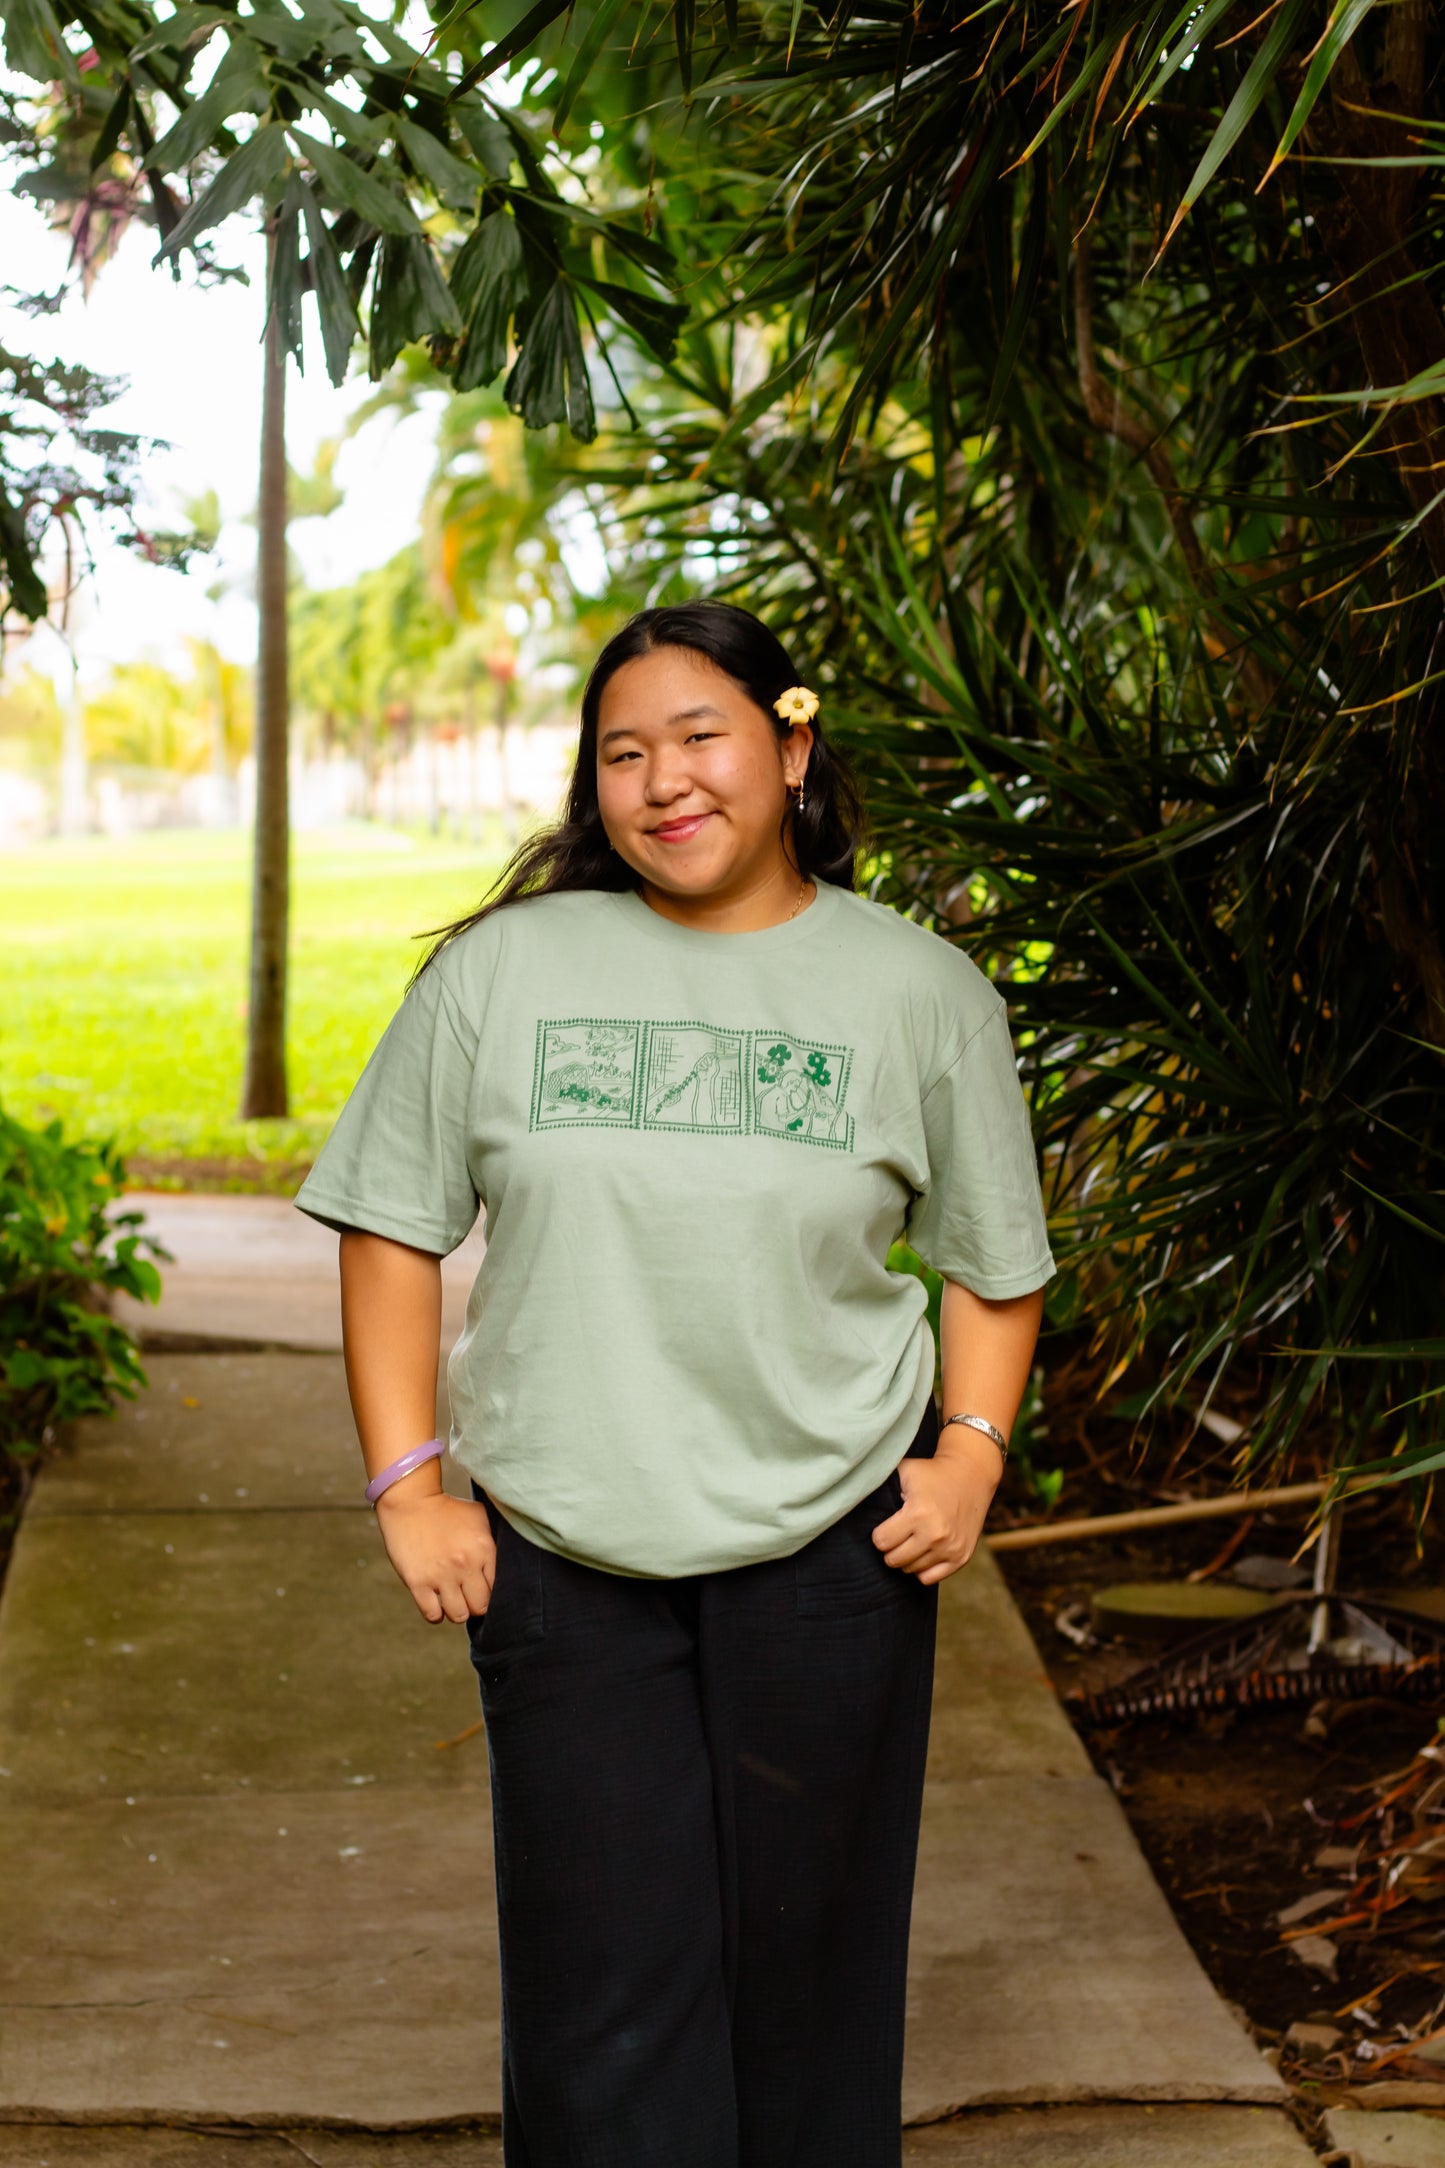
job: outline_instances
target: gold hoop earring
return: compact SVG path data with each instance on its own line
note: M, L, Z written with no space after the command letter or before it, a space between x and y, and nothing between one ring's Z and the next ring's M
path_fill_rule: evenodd
M796 793L793 808L795 814L801 813L804 808L805 800L803 786L801 782L792 787Z

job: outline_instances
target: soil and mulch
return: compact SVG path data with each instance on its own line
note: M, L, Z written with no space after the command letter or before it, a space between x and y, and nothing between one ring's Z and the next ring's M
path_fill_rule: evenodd
M1083 1704L1169 1652L1120 1621L1104 1590L1124 1584L1279 1586L1312 1562L1309 1507L1189 1524L1000 1555L998 1562L1098 1769L1112 1785L1188 1939L1210 1977L1307 2104L1445 2109L1445 1704L1375 1695L1107 1725L1091 1720ZM1084 1411L1067 1365L1046 1394L1044 1429L1065 1478L1052 1516L1074 1518L1217 1494L1229 1488L1231 1451L1181 1423L1140 1454L1126 1424ZM1337 1586L1340 1592L1413 1597L1445 1586L1445 1544L1426 1527L1418 1541L1405 1490L1352 1500L1345 1510ZM1028 1467L1010 1469L990 1526L1044 1518ZM1311 1473L1294 1463L1291 1481Z

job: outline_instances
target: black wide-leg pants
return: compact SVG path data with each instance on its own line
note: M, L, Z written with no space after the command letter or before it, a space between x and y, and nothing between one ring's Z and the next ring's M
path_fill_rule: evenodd
M898 2168L907 1940L930 1710L937 1590L883 1563L870 1531L902 1502L895 1473L840 1521L789 1558L677 1580L635 1579L580 1566L530 1544L489 1504L499 1555L490 1611L468 1624L489 1743L501 1954L506 2168ZM931 1403L909 1453L931 1456L938 1436Z

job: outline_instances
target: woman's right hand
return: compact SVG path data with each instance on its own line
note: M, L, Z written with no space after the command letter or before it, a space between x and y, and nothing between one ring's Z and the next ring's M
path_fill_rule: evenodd
M408 1478L382 1493L375 1508L390 1563L410 1593L424 1619L433 1624L448 1620L459 1623L488 1610L495 1569L496 1549L487 1510L483 1503L453 1498L438 1487L407 1497Z

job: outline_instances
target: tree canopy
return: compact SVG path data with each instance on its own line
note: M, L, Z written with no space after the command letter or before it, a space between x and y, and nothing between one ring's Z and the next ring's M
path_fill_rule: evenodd
M69 205L79 264L106 231L136 215L155 224L163 260L189 251L205 275L225 276L216 229L233 213L252 212L273 236L267 312L279 323L287 353L302 359L302 295L314 294L327 368L339 384L363 325L372 375L383 375L406 344L424 339L461 391L504 378L504 399L533 428L559 421L584 440L597 431L583 332L605 360L619 330L661 357L669 354L685 310L670 294L671 257L636 218L612 217L592 206L583 180L522 112L485 89L508 56L501 48L466 72L454 48L416 49L381 15L339 0L168 7L116 0L70 7L64 0L8 0L1 11L8 62L49 110L43 128L29 116L8 130L32 156L21 183L40 198ZM33 617L44 608L33 574L37 500L23 490L0 530L0 571L13 605Z

